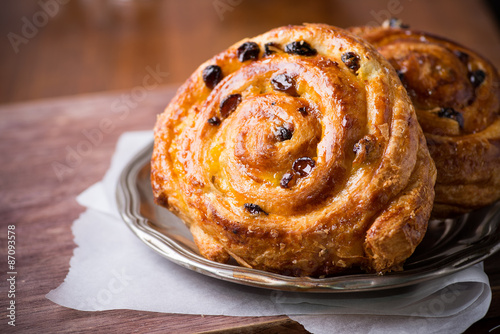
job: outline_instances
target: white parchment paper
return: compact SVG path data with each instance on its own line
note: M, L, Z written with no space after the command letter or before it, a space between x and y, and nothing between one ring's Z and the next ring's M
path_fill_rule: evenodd
M88 209L73 224L73 231L77 247L71 260L69 273L61 285L47 294L48 299L63 306L84 311L95 311L115 309L128 309L172 313L237 316L268 316L285 314L299 322L311 333L332 333L339 332L362 333L460 333L486 314L491 301L491 290L481 263L458 273L403 289L366 293L336 294L311 294L275 291L244 286L208 277L181 267L166 260L141 242L120 219L115 202L115 189L119 174L128 161L152 140L152 132L126 132L120 139L110 167L103 180L90 187L78 197L77 201Z

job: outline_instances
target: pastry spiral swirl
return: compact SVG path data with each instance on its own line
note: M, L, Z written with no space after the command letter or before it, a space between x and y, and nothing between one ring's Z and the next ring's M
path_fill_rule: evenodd
M212 261L227 262L231 256L243 266L294 276L313 276L330 275L358 266L370 272L382 272L401 269L402 264L412 253L425 233L434 195L435 170L410 101L394 70L369 44L338 28L316 24L286 26L240 42L201 65L183 86L157 121L152 166L152 185L156 202L172 210L188 225L201 254Z
M386 26L382 27L352 27L350 31L364 38L378 49L381 54L386 57L398 73L415 107L419 122L425 134L430 153L436 165L437 174L435 202L432 215L439 218L457 215L488 205L500 198L500 82L497 70L486 60L475 52L454 42L422 32Z

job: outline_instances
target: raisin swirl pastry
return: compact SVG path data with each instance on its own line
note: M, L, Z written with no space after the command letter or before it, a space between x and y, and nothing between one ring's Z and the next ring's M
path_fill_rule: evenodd
M227 262L231 257L244 266L294 276L316 276L337 274L351 267L361 267L370 272L384 272L401 269L402 264L412 253L425 233L434 195L435 170L410 101L394 70L369 44L340 29L326 25L309 24L302 26L286 26L240 42L201 65L179 90L156 124L154 152L152 158L152 186L157 204L168 207L188 225L201 254L214 261Z
M492 203L500 198L500 109L499 105L500 93L498 72L489 62L475 52L454 42L422 32L388 26L381 27L357 27L349 30L371 42L383 56L385 56L397 71L414 104L420 124L425 134L430 153L435 162L438 172L435 190L436 194L432 216L439 218L465 213Z

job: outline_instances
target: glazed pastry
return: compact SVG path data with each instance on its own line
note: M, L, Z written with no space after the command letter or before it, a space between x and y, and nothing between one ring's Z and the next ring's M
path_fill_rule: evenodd
M500 91L498 72L490 63L472 50L451 41L425 33L410 30L398 27L396 21L391 21L393 26L387 24L382 27L360 27L349 29L373 44L382 55L386 57L396 70L414 104L420 124L425 134L430 153L435 162L438 172L435 190L436 195L432 216L440 218L465 213L492 203L500 198L500 111L499 107Z
M399 269L424 236L434 196L435 169L409 99L394 70L371 46L343 30L326 25L308 24L303 26L286 26L238 43L201 65L179 90L156 124L154 152L152 158L152 186L157 204L168 207L188 225L201 254L214 261L226 262L232 257L242 266L295 276L319 276L336 274L352 267L363 267L366 271L381 273Z

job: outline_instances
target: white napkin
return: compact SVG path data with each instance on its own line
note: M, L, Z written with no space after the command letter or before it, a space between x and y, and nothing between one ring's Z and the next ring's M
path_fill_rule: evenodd
M367 293L333 294L314 294L274 291L244 286L219 280L185 269L163 258L141 242L121 220L116 209L115 190L119 174L128 161L152 140L152 133L148 131L124 133L120 138L110 167L103 180L90 187L77 197L77 201L88 209L72 224L77 247L71 260L69 273L61 285L47 294L48 299L63 306L85 311L94 311L116 309L129 309L173 313L236 316L268 316L285 314L302 324L311 333L351 332L356 333L460 333L486 314L491 301L491 291L488 279L481 263L455 274L402 289Z

